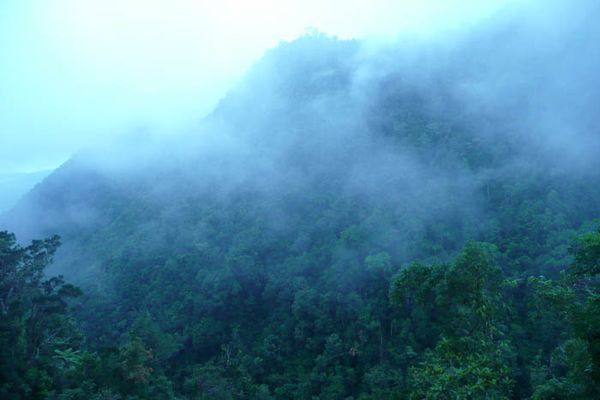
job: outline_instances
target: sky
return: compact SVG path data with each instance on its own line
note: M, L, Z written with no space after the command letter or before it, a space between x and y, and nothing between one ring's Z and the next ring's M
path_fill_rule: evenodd
M441 35L481 21L518 0L395 0L354 1L350 0L311 0L293 1L271 0L244 1L140 0L1 0L0 5L0 175L30 172L55 168L80 149L105 143L121 135L138 130L147 130L160 134L172 134L192 126L212 109L229 88L243 78L244 73L267 50L281 41L292 40L312 29L342 38L367 38L373 40L390 40L403 35Z

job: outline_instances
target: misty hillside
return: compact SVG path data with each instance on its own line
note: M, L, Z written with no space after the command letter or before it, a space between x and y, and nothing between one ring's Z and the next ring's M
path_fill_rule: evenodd
M360 44L323 37L307 37L270 51L196 130L167 141L139 136L114 148L79 154L60 168L5 217L5 225L25 239L58 233L65 239L65 259L57 263L62 272L83 278L102 273L102 264L125 251L142 246L144 252L163 250L173 254L193 251L196 242L215 241L213 229L221 231L222 217L241 224L243 216L251 227L291 242L280 243L286 249L300 237L336 239L346 228L356 229L371 248L388 251L401 264L414 259L447 259L471 239L492 241L506 250L523 236L535 235L539 247L525 246L510 259L528 259L513 272L558 270L565 266L560 256L553 265L544 260L567 230L576 231L600 212L598 180L597 131L587 130L596 123L594 113L579 115L564 135L538 116L537 103L549 102L556 110L543 109L554 118L573 118L562 107L563 98L554 101L551 87L547 99L540 99L535 80L543 71L528 69L522 72L521 63L537 62L540 69L546 67L537 54L517 54L519 69L500 72L511 77L503 89L508 97L483 99L464 94L470 87L494 84L500 73L490 66L490 76L478 76L478 65L468 66L462 57L466 49L440 50L432 55L412 54L396 48L380 50L375 56L363 54ZM324 218L328 233L313 231ZM569 143L555 143L569 133ZM237 228L220 234L240 235ZM460 75L453 74L459 63Z
M73 328L60 345L38 344L49 356L48 376L60 376L47 386L50 398L197 399L423 399L593 398L598 392L598 326L583 318L572 324L570 316L598 306L585 296L582 284L592 291L594 278L571 285L563 271L586 262L579 250L591 247L600 211L600 120L594 107L600 103L600 41L579 42L582 35L598 35L594 22L583 12L557 27L563 34L553 40L542 26L529 26L513 21L438 43L378 45L311 34L268 51L195 129L165 138L134 136L110 147L82 151L50 175L0 218L0 228L14 233L21 243L58 234L62 243L47 274L61 274L84 290L71 315ZM64 376L56 372L57 353L76 350L77 361L64 361Z
M52 171L37 171L39 172L23 173L18 173L4 174L0 175L0 212L3 212L9 209L16 204L21 197L28 192Z

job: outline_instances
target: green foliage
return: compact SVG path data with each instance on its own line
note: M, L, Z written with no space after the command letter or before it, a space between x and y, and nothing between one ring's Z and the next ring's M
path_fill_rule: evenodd
M572 266L572 274L579 276L594 276L600 273L600 227L596 232L584 234L579 239L577 243L572 250L575 254L575 260Z
M510 368L504 363L502 350L494 343L466 338L449 340L443 337L433 351L427 352L423 361L416 366L409 369L409 382L407 392L408 399L510 399L514 383L510 376Z
M67 313L67 299L80 295L79 289L67 283L60 277L45 278L44 269L50 262L60 242L57 235L44 240L36 240L26 247L18 246L14 234L0 231L0 397L10 399L43 399L50 395L57 381L67 379L70 370L77 367L79 353L72 348L79 346L79 334Z
M488 243L468 243L451 265L440 264L429 266L414 264L401 272L396 279L392 291L392 299L407 320L402 335L405 341L412 343L411 349L422 355L408 364L408 383L406 391L407 398L456 399L483 398L497 399L510 398L514 382L510 375L511 360L514 350L509 341L504 339L508 315L503 304L503 278L500 269L495 265L496 249Z
M0 232L0 398L13 399L440 399L599 399L600 351L600 306L598 282L600 232L588 232L600 204L598 172L556 171L548 160L533 159L521 166L519 155L537 154L519 134L480 133L481 126L448 94L442 81L420 89L407 84L401 73L385 76L373 83L362 126L347 117L355 112L352 58L359 45L319 36L307 37L269 53L249 74L255 79L224 100L208 124L227 125L224 133L260 149L255 154L212 157L186 143L185 157L164 157L127 174L95 170L83 162L71 161L31 195L25 208L41 232L58 230L66 243L59 266L81 281L86 293L74 304L79 289L43 272L59 244L57 236L21 248L11 234ZM340 109L339 116L318 111ZM450 112L435 112L441 103Z

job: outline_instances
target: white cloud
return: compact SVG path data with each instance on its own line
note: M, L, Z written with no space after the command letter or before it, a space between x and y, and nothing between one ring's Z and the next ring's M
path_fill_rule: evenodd
M0 103L0 171L46 168L63 160L79 148L127 131L133 127L143 125L166 131L172 131L197 119L210 110L227 89L265 50L283 40L290 40L300 35L309 27L344 38L372 36L389 37L404 33L432 34L483 18L511 1L446 0L412 1L373 0L369 1L313 0L296 1L266 0L247 1L157 0L3 0L0 4Z

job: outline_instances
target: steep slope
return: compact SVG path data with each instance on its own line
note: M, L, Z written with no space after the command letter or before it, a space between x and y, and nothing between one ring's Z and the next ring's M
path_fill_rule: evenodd
M47 171L40 171L28 173L17 173L0 175L0 212L4 212L14 206L22 196L28 192L38 183L52 172L49 170Z
M142 336L159 361L157 368L184 387L182 376L205 373L218 381L216 359L240 368L240 377L277 391L279 398L305 398L326 392L330 398L355 395L365 388L366 370L377 364L399 362L391 349L393 327L388 295L391 277L412 260L443 262L455 256L469 239L495 243L500 251L499 265L508 277L520 278L543 273L551 276L571 262L568 246L574 233L590 229L592 219L600 215L600 184L598 121L585 104L564 111L564 101L555 101L558 87L547 83L547 97L534 90L546 80L544 63L548 47L526 53L504 48L498 58L514 57L514 63L480 66L478 55L493 53L496 43L485 34L481 40L420 53L393 47L378 49L374 54L361 44L319 36L303 38L270 51L195 131L155 142L126 144L106 150L79 154L45 180L0 222L22 238L61 234L64 244L57 256L55 270L79 282L88 294L77 315L90 342L99 347L123 342L129 334ZM340 348L354 351L337 370L328 363ZM577 145L566 145L557 126L547 127L555 121L569 124L569 139ZM563 65L548 72L558 81L569 68ZM500 78L503 83L492 97L482 98ZM330 380L313 377L321 368L329 371ZM554 120L544 119L541 111L553 113ZM576 82L567 71L562 82Z
M365 239L394 255L401 262L421 257L443 258L458 250L468 237L500 241L513 240L493 235L513 229L511 217L503 217L502 211L553 195L559 203L583 205L581 217L562 217L568 229L578 228L585 220L597 214L594 162L598 143L596 130L569 126L574 144L556 147L557 131L545 129L546 120L530 123L538 108L526 100L492 99L499 109L485 107L465 89L489 84L500 75L492 65L486 69L491 77L479 77L479 65L462 64L463 48L423 55L392 48L380 50L376 56L366 56L359 43L312 37L285 45L271 52L249 72L246 80L223 100L215 112L192 133L148 144L138 142L75 157L37 188L4 218L4 225L23 238L58 233L66 239L61 270L76 277L78 271L99 272L107 257L97 253L119 254L139 242L153 242L153 247L190 244L191 238L180 235L204 236L202 210L212 202L228 213L232 202L249 209L274 230L285 230L302 221L313 226L319 215L308 221L306 213L315 207L323 213L338 201L357 208L347 225L361 226L373 211L383 220L365 231ZM504 91L524 95L538 85L522 67L502 72L502 76L513 75ZM523 64L539 63L535 54L517 55ZM460 62L462 70L459 76L451 73ZM331 227L331 234L338 235L340 228ZM543 266L527 264L525 270ZM538 102L552 102L553 95ZM558 109L554 117L566 116ZM305 206L316 200L320 206ZM520 85L527 80L532 88ZM473 46L481 54L489 52Z

